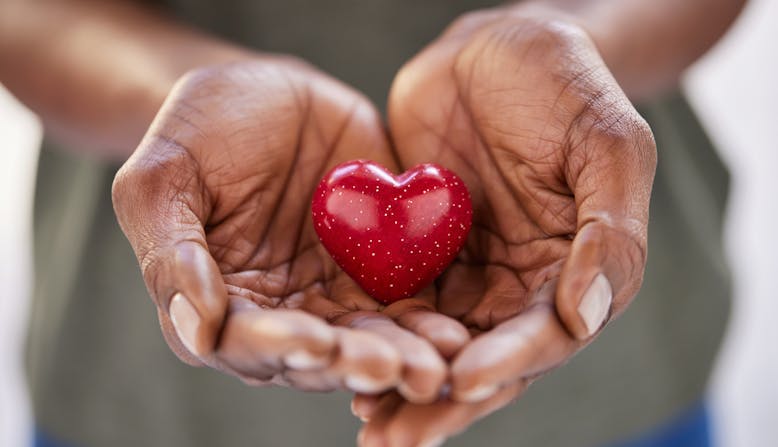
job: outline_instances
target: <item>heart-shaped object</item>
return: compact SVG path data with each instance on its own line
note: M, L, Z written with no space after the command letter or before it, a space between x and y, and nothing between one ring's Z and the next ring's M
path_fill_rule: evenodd
M397 177L378 164L369 161L357 160L338 165L327 174L318 186L313 196L312 209L314 227L323 245L338 265L373 298L385 304L412 296L429 284L448 266L462 248L471 227L472 207L469 192L460 178L450 171L433 164L421 164Z

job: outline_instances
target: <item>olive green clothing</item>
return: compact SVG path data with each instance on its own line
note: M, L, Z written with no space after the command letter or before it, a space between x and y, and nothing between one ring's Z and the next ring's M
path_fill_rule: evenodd
M35 205L35 292L29 342L29 368L37 422L44 431L77 446L352 446L359 423L350 413L346 393L310 394L278 388L249 388L237 380L208 369L191 368L179 362L165 344L132 251L116 223L110 200L110 185L116 168L47 148L41 154ZM654 129L659 149L659 164L652 198L648 264L643 289L628 311L593 344L564 367L541 379L516 403L477 424L447 445L538 446L596 446L644 431L669 419L701 397L725 326L730 288L721 242L721 223L729 178L685 100L676 95L641 110ZM381 105L397 68L464 10L480 7L473 2L437 0L421 2L378 0L346 1L200 1L170 6L184 20L256 48L300 55L367 93Z

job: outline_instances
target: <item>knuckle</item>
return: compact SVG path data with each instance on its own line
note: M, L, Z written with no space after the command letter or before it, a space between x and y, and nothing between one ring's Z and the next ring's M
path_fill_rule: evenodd
M272 60L258 59L251 59L197 67L190 70L180 77L178 82L179 88L189 91L203 91L207 93L224 93L228 91L240 91L247 86L261 90L267 83L267 89L290 89L300 82L300 74L318 71L313 65L301 58L290 55L272 56ZM242 88L235 89L236 85Z
M129 196L134 190L133 184L134 184L132 169L128 161L117 172L112 183L111 191L113 204L116 209L120 209L130 200Z
M604 87L598 92L589 95L588 99L584 100L580 111L571 124L570 144L573 149L593 146L605 151L608 155L623 154L631 156L637 156L642 164L648 169L653 170L656 164L656 148L651 128L645 120L615 87Z
M557 88L553 83L563 83L566 77L575 77L581 70L581 52L593 52L594 46L586 33L578 25L562 20L543 17L523 17L507 16L479 30L460 54L454 71L458 77L464 79L483 70L488 73L498 69L504 72L521 71L528 76L538 76L542 81L540 88ZM481 67L480 71L473 68Z
M446 33L455 34L466 33L472 30L496 19L502 14L496 10L488 9L480 9L482 10L469 11L457 17L450 25Z
M145 203L161 197L165 197L172 192L179 193L188 189L196 174L196 164L187 150L175 140L159 136L154 136L140 148L138 155L124 165L116 175L113 188L114 198L121 204L130 201Z
M647 167L653 172L656 168L658 155L657 152L656 143L653 132L650 126L642 116L638 115L634 123L634 130L633 134L635 139L635 144Z
M542 18L534 18L526 23L522 30L523 34L523 38L529 40L547 50L568 50L576 46L581 42L587 39L587 34L581 27L568 21L564 21L554 18L540 17Z
M225 79L228 79L238 68L247 64L246 62L232 62L219 64L199 66L191 69L187 71L180 77L178 82L179 86L186 86L195 89L212 88L223 84Z
M518 21L508 21L502 26L498 27L494 36L494 43L503 46L514 54L518 52L524 53L529 49L533 50L533 54L558 56L570 53L580 46L581 42L588 41L587 33L576 24L557 19L541 17L523 18Z

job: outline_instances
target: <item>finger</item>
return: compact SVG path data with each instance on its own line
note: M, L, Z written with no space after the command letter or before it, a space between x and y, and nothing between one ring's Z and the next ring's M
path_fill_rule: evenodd
M222 364L234 372L260 380L269 380L285 369L303 371L321 369L332 363L338 344L338 336L333 328L321 320L304 312L294 310L238 309L232 307L224 327L217 353L218 357Z
M569 331L579 339L588 339L599 330L612 314L619 314L637 292L642 281L646 258L649 201L656 161L656 152L650 129L631 107L627 104L631 112L611 118L611 114L592 122L583 122L584 134L572 138L567 177L568 184L572 185L576 201L578 227L569 256L562 269L556 304L560 316ZM600 131L604 124L607 131Z
M218 268L208 249L203 228L204 211L207 207L198 179L197 167L186 150L178 145L152 136L146 137L138 149L118 173L113 185L113 199L116 215L137 256L147 288L160 310L162 326L167 340L172 341L171 347L182 359L191 359L191 354L202 359L211 355L222 324L227 306L227 294Z
M525 388L523 384L517 383L505 387L488 399L477 403L464 403L446 400L424 405L408 403L377 408L373 416L362 429L359 436L359 446L367 446L409 447L422 446L429 447L441 445L445 440L459 433L476 421L505 406L518 397Z
M476 338L457 357L451 366L452 384L451 395L455 400L465 402L475 402L488 398L499 390L504 385L535 376L563 363L580 348L582 343L572 338L558 319L554 310L553 303L556 279L548 282L537 291L525 310L515 317Z
M397 392L390 392L380 398L375 406L372 410L371 419L362 428L358 434L357 441L358 445L364 447L388 447L381 435L385 429L390 420L390 416L393 414L407 402Z
M400 328L389 317L378 312L378 303L370 297L345 275L340 275L332 281L329 290L330 299L346 309L372 309L348 312L332 320L338 325L369 332L378 336L391 345L400 356L402 372L398 386L401 393L407 398L414 401L429 401L435 399L446 377L446 365L440 355L430 343L409 331ZM315 294L311 294L303 304L308 309L319 314L331 312L320 305L315 306ZM416 300L419 306L428 306L429 304L422 300Z
M469 327L476 327L483 331L487 331L518 314L527 304L528 300L527 289L515 271L503 265L489 265L484 270L484 281L486 288L478 303L461 320Z
M439 394L447 375L446 365L441 356L429 342L398 326L387 316L374 312L355 312L339 319L338 323L353 328L369 332L378 336L395 347L401 358L402 366L401 380L398 385L398 390L406 399L416 402L429 402L435 400Z
M402 357L393 345L372 332L356 329L332 328L337 335L337 345L332 363L320 369L299 370L289 366L279 373L286 383L299 389L313 391L327 391L337 389L345 389L356 392L367 393L380 393L397 386L402 382Z
M462 323L444 315L429 311L423 310L418 310L401 314L396 319L397 323L401 326L411 331L430 342L443 357L447 359L451 358L470 341L470 334Z
M393 303L385 308L382 313L392 318L400 326L416 334L429 342L446 359L452 358L470 339L470 335L463 324L452 318L434 311L432 305L427 302L416 299L405 299Z
M439 281L438 296L436 307L439 312L450 317L460 320L479 304L485 294L487 281L486 268L481 265L471 265L464 263L455 262L444 272ZM464 253L460 253L460 257L464 257Z
M336 389L349 389L353 391L370 393L383 391L397 385L401 372L401 358L392 345L370 332L336 328L303 311L291 310L248 308L236 309L232 306L233 311L227 321L218 352L219 366L237 375L245 381L261 383L273 382L309 391L328 391Z
M335 328L338 335L339 354L332 366L331 373L340 379L345 388L360 393L379 393L398 385L401 379L402 369L402 356L393 345L380 336L369 331L343 328Z
M352 398L351 405L352 414L364 422L366 422L371 419L372 415L376 413L382 404L388 400L398 403L403 400L401 396L395 392L389 392L387 393L374 395L370 394L362 394L358 393Z
M274 378L274 383L278 384L282 386L292 387L298 390L309 392L327 392L344 389L342 382L335 374L330 373L327 369L314 371L301 371L289 369L284 371L281 375Z

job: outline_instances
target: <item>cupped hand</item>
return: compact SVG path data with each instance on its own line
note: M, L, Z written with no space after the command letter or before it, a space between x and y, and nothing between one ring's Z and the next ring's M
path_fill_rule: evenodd
M402 168L426 161L441 163L461 176L471 191L474 207L474 226L464 251L436 284L436 310L462 322L474 336L451 362L451 401L422 406L397 400L380 406L379 412L362 412L368 421L361 438L364 445L408 446L439 442L514 398L528 381L562 364L594 338L610 319L622 313L641 285L645 262L649 199L657 155L650 130L620 89L585 31L565 20L528 10L500 9L467 14L399 71L389 98L389 126ZM356 412L373 402L374 398L359 396L355 402ZM412 424L424 415L431 429Z
M184 76L173 89L138 149L117 174L112 193L118 220L136 252L148 289L156 305L165 339L180 358L193 365L204 364L238 376L251 384L282 384L308 390L348 389L371 394L396 387L405 398L419 403L436 399L448 372L440 351L463 344L469 336L463 326L435 312L422 299L387 314L334 265L314 234L310 214L310 198L319 179L332 165L354 158L370 158L389 167L396 167L379 115L361 95L303 63L276 56L199 69ZM420 336L402 326L418 328L421 335L440 328L442 336Z

